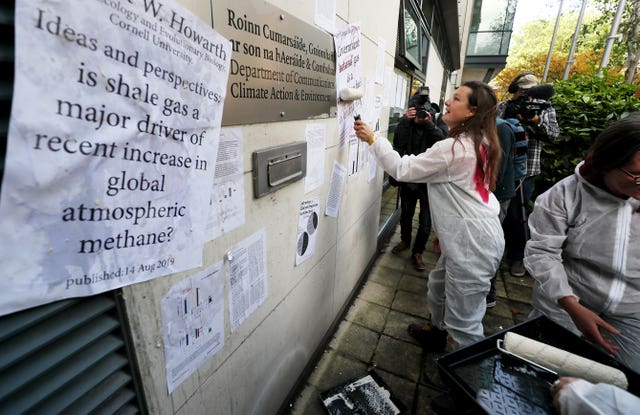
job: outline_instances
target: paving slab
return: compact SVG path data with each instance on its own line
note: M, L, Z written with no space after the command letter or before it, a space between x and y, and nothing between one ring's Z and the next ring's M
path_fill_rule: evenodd
M408 252L397 255L390 253L391 249L400 239L398 226L388 245L384 247L332 338L306 382L286 413L296 415L319 415L325 413L319 397L320 392L364 376L372 369L380 376L392 394L406 409L406 415L429 415L436 414L432 406L450 387L442 379L437 368L436 359L443 354L425 352L407 332L406 327L411 323L426 324L429 314L426 300L428 273L439 257L433 252L430 238L424 256L427 269L423 272L414 271ZM487 310L483 323L485 335L490 335L526 320L531 310L531 291L534 280L528 276L514 277L508 271L508 264L503 260L497 279L497 305Z

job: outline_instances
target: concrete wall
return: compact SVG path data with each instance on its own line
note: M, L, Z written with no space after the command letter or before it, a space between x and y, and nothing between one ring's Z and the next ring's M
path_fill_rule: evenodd
M162 333L161 300L172 286L200 269L196 269L122 288L149 410L153 414L273 414L280 407L360 278L375 253L383 174L379 168L374 180L367 182L367 172L363 171L345 184L338 219L323 215L334 160L347 165L347 148L339 149L337 118L312 121L326 124L325 185L306 195L302 180L260 199L253 199L251 155L254 150L304 139L306 121L242 125L243 138L246 224L205 245L203 262L205 267L222 260L226 252L237 243L262 228L266 229L268 281L268 298L234 333L230 332L228 306L225 286L225 346L169 396L167 390ZM395 48L399 0L371 3L364 0L338 1L336 22L339 29L351 22L361 22L363 77L374 78L378 37L386 41L385 67L393 67ZM294 266L299 203L302 199L319 198L321 214L315 254L299 266ZM272 4L313 26L315 1L272 0ZM182 0L182 4L206 22L211 23L210 2ZM382 128L386 134L388 108L382 107ZM375 84L375 95L383 95L383 86Z

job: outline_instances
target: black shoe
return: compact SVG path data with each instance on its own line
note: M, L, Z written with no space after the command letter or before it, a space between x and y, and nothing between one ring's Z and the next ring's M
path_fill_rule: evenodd
M494 294L488 294L486 298L486 308L492 308L496 306L496 298Z
M510 268L510 271L511 275L517 277L521 277L525 275L526 271L524 267L523 262L522 260L514 260Z
M410 248L409 244L403 241L401 241L397 245L396 244L392 250L392 253L397 254L398 254Z
M434 327L430 324L424 326L417 324L410 324L407 329L409 334L420 343L424 350L431 352L444 352L446 349L448 334L445 330L441 330Z
M415 269L419 271L423 271L427 268L424 262L423 257L421 253L413 253L412 258L413 264Z

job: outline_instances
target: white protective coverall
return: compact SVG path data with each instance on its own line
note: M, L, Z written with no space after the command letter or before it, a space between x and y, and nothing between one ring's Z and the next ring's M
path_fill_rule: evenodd
M428 305L431 315L431 322L437 328L447 331L457 345L464 346L482 339L484 335L482 322L486 309L485 299L490 287L490 281L499 266L504 248L504 237L498 216L500 204L484 183L476 184L476 156L472 139L463 136L458 140L447 138L438 142L419 155L407 155L401 158L388 141L382 138L375 141L371 148L384 169L398 181L427 183L433 227L439 238L442 253L436 265L429 275L428 286Z
M628 415L640 412L640 398L620 388L610 384L599 383L595 385L585 380L581 379L569 384L559 397L559 403L561 411L561 415Z
M580 173L581 162L575 169L575 174L563 179L537 198L533 212L529 217L530 239L526 244L524 265L536 281L533 290L534 315L544 314L552 320L579 335L579 331L568 314L557 302L561 297L574 296L583 304L621 332L617 335L603 333L622 349L618 351L617 359L640 374L640 215L638 211L640 201L632 198L622 199L588 182Z

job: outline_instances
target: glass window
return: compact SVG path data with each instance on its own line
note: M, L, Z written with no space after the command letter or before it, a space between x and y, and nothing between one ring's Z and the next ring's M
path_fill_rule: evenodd
M513 0L477 0L474 5L473 16L472 20L471 31L500 31L504 29L507 18L508 5Z
M425 23L428 29L431 30L432 26L432 20L434 9L434 0L423 0L422 5L422 11L425 18Z
M414 63L416 66L421 67L421 63L419 43L420 42L419 33L419 21L409 2L406 2L404 8L404 33L405 53L405 57Z
M421 69L425 70L427 66L428 62L429 44L429 39L426 30L423 30L421 34L422 39L421 46L421 52L422 62Z
M469 36L469 44L467 54L471 56L481 55L501 55L502 32L480 32L478 33L471 33Z
M507 55L515 11L516 0L476 0L474 4L473 14L467 50L467 55L471 56L494 55Z

